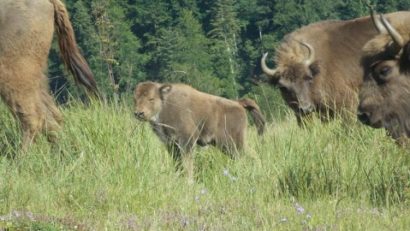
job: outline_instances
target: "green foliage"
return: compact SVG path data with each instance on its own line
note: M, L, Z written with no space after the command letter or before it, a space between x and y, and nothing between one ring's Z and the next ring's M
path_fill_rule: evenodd
M212 42L211 46L211 50L213 54L214 70L218 77L222 79L225 89L224 96L229 97L238 98L238 91L240 90L237 79L240 73L238 59L238 45L240 42L239 33L241 29L241 22L238 18L235 0L217 0L211 8L211 19L210 23L211 29L208 33Z
M215 94L221 94L219 79L213 76L213 72L210 70L212 66L208 48L209 46L208 41L203 34L202 29L199 23L194 17L192 11L186 10L180 11L180 19L177 25L160 31L159 36L156 40L157 48L154 54L157 58L156 62L158 75L155 79L165 82L183 82L191 85L198 89Z

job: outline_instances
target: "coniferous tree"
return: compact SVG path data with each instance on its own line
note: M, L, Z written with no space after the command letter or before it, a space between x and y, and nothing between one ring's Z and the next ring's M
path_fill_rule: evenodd
M240 20L237 17L237 10L234 0L217 0L212 9L211 26L212 28L209 32L213 44L212 46L213 58L215 65L215 71L219 78L221 78L226 86L226 90L225 94L230 97L237 98L240 88L237 81L240 72L238 62L238 46L241 41L239 37L241 28Z
M100 70L106 73L106 78L103 78L103 87L114 96L115 101L119 99L120 90L125 91L130 91L138 79L142 79L144 75L140 70L145 63L146 58L142 55L139 54L140 43L138 38L131 32L131 26L126 17L125 11L120 1L109 0L102 3L98 1L92 3L92 14L96 23L95 24L98 36L99 45Z
M154 55L157 59L158 67L160 71L160 75L159 79L163 81L180 82L185 82L201 90L214 93L221 93L220 91L219 80L212 75L212 66L211 57L209 53L209 46L207 38L205 37L200 24L194 17L193 13L188 10L182 10L181 15L178 20L179 21L177 25L168 29L164 29L157 40L157 49Z

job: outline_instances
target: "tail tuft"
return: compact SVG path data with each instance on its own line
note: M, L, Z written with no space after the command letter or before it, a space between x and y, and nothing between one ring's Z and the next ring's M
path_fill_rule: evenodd
M261 135L264 133L266 121L260 110L259 106L256 103L256 102L248 98L244 98L237 101L246 109L250 112L253 118L255 124L257 128L258 134Z

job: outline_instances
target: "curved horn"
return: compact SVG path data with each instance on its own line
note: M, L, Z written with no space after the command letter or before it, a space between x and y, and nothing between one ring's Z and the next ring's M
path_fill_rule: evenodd
M261 61L261 67L264 73L270 76L274 76L277 71L276 69L270 69L266 64L266 60L268 53L265 53L262 58Z
M310 66L314 61L315 59L315 52L313 47L309 44L304 42L298 41L296 42L298 42L302 45L306 47L309 51L309 55L307 59L304 62L304 63L306 66Z
M369 9L370 9L370 13L372 21L377 31L381 34L387 34L387 30L386 29L383 25L380 18L377 17L376 13L373 8L372 6L368 5Z
M394 27L387 21L385 17L381 14L380 17L381 21L391 37L397 46L398 45L401 49L404 45L404 41L402 37Z

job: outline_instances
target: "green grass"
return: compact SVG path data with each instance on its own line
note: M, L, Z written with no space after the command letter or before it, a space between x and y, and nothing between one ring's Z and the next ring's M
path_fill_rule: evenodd
M10 230L226 230L407 230L410 226L410 182L409 153L399 147L381 130L374 130L358 124L344 125L339 121L323 124L315 120L307 129L300 129L291 115L282 121L268 124L267 133L259 138L254 127L249 130L246 152L238 160L232 160L214 148L197 148L195 152L196 183L190 185L186 176L176 170L174 161L147 124L140 123L133 118L130 106L121 105L117 108L96 103L88 107L73 103L62 109L65 119L64 128L59 135L59 143L52 145L41 137L28 153L18 153L18 146L20 141L18 127L3 107L0 111L0 150L3 154L0 158L0 230L6 227ZM31 218L26 215L18 217L12 215L17 212L33 214Z

